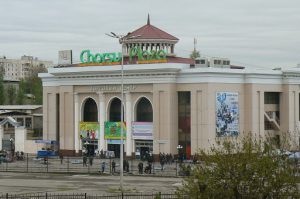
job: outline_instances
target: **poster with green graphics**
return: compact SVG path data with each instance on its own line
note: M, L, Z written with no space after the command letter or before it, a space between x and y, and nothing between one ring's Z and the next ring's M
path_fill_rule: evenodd
M100 126L98 122L80 122L80 138L83 139L99 139L100 133Z
M121 138L121 122L105 122L105 139L120 140ZM126 139L126 124L124 121L123 126L123 130L124 128L123 133L124 131L123 135L123 139Z

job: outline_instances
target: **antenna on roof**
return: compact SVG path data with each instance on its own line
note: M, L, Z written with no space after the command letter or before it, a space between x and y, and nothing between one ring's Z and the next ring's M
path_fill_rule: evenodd
M148 12L147 26L148 25L150 25L150 17Z

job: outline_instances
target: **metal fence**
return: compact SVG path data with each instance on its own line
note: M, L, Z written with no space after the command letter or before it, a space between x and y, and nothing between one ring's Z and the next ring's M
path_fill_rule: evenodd
M114 174L118 175L120 171L120 163L119 159L103 159L99 157L87 158L87 164L84 164L84 157L63 157L62 159L58 157L38 158L34 155L30 154L24 154L23 158L0 158L0 172L22 172L49 173L77 173L100 174ZM179 165L176 161L172 163L167 163L162 166L159 162L153 162L151 165L151 173L145 173L145 169L148 165L147 161L133 160L128 160L128 168L124 168L124 175L144 175L167 176L176 176L183 175ZM143 162L143 167L142 172L139 171L138 163ZM115 169L113 172L112 164L113 160L115 163ZM105 165L104 172L102 172L102 167L103 161Z
M160 193L130 193L106 195L95 195L84 193L61 194L53 193L48 193L28 194L20 194L16 195L12 194L8 194L0 195L0 199L176 199L177 195L173 193L162 193L158 192Z

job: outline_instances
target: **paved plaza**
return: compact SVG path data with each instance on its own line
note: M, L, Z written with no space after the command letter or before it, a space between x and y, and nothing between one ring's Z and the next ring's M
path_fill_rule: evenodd
M17 194L53 192L58 193L77 193L100 194L108 194L117 193L120 185L120 177L118 176L107 175L85 174L77 175L79 174L61 174L39 173L26 173L4 172L0 172L0 194L11 193ZM174 192L177 187L181 185L182 178L170 177L139 176L138 176L124 176L124 188L125 192L134 193L154 193L158 192L167 193Z

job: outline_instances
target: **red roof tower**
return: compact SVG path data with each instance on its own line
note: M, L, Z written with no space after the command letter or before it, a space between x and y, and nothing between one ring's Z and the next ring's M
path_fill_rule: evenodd
M126 42L126 51L125 49L126 54L129 52L130 48L135 46L139 46L144 50L164 50L167 52L168 56L175 56L174 51L175 44L179 41L179 39L164 31L150 24L150 17L148 13L148 15L147 24L131 32L126 35L127 38L133 37L132 39L128 39Z

